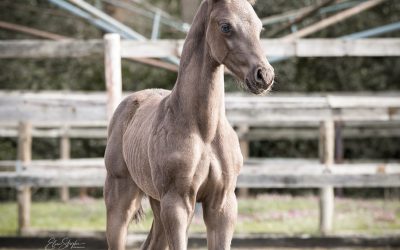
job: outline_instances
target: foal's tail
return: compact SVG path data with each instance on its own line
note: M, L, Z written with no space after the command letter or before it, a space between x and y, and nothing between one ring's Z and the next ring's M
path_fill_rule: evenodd
M142 205L140 205L140 206L136 213L133 215L132 220L133 221L136 223L138 223L143 219L145 215Z

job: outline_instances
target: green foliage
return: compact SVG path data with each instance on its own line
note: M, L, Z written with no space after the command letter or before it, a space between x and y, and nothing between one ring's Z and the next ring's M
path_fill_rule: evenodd
M399 159L400 153L400 138L396 137L390 138L370 138L366 140L364 139L348 139L344 140L344 159L380 159L384 160L391 159Z
M168 71L163 69L155 68L150 67L145 65L124 60L122 65L123 85L123 89L127 91L136 91L148 88L158 88L171 89L175 83L177 77L177 73Z
M318 141L314 140L266 140L264 141L252 141L250 144L250 157L262 157L273 158L279 157L302 158L318 158Z
M390 58L356 58L298 58L278 63L273 65L276 71L277 81L273 89L276 92L333 92L380 91L396 91L400 90L400 58L396 57Z
M102 32L82 19L75 16L65 11L58 8L47 1L43 0L2 0L0 4L0 14L2 21L5 21L57 34L69 37L82 39L97 38L101 37ZM0 39L24 39L28 38L33 39L38 39L28 35L15 32L0 30Z
M343 145L344 156L343 154L344 159L349 160L372 159L380 159L384 160L393 159L398 159L400 154L400 139L395 137L391 138L381 138L372 138L344 139ZM303 158L318 158L318 140L299 140L281 139L279 140L274 140L252 141L250 144L250 157L263 157L272 158L276 157Z
M104 68L103 58L91 57L74 59L6 59L0 60L0 71L3 72L0 76L1 89L16 90L50 90L101 91L105 91ZM126 60L122 62L123 89L126 91L135 91L147 88L162 88L171 89L176 79L176 73L156 68Z
M0 138L0 160L12 160L16 159L17 151L16 152L17 146L17 142L15 138L11 139L12 138Z
M103 157L106 145L106 140L104 139L75 139L71 140L71 158L96 158Z
M0 77L1 89L40 90L105 90L104 77L104 66L102 58L93 58L89 57L78 59L6 59L0 60L1 72Z

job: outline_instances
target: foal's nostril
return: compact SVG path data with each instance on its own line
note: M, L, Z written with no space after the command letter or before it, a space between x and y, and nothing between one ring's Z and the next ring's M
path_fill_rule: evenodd
M264 81L263 72L262 68L257 68L256 71L255 78L258 83L262 83Z

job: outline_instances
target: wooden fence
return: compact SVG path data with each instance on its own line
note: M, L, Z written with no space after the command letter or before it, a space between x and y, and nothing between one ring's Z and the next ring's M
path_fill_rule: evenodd
M321 188L321 230L327 234L331 229L333 216L333 187L400 187L400 165L396 163L375 162L371 163L344 162L336 165L333 152L341 146L341 138L348 136L390 136L397 135L400 122L400 95L392 93L391 95L316 95L312 96L286 95L273 95L265 97L254 97L239 95L227 95L226 106L228 119L236 128L241 141L243 155L248 156L248 140L259 140L263 138L311 138L320 140L320 159L247 159L237 183L239 188L288 188ZM103 159L79 159L41 160L32 161L30 155L32 137L44 137L61 138L60 149L64 155L68 155L70 138L106 138L107 111L107 98L105 93L15 92L0 92L0 136L19 137L19 161L0 161L0 186L9 186L18 188L20 228L22 232L29 227L30 187L78 187L99 187L103 185L105 173ZM64 191L63 200L68 195Z
M332 187L391 187L400 186L399 164L375 163L364 164L358 163L335 164L334 151L341 148L341 136L346 134L344 127L353 129L353 134L358 134L359 128L371 126L369 134L379 131L389 136L398 132L400 121L400 95L374 95L359 96L334 95L320 96L269 96L265 97L227 96L226 105L228 119L236 128L241 140L242 151L247 161L238 180L238 186L245 188L298 188L309 187L320 188L320 231L328 234L332 229L334 193ZM111 114L122 96L120 58L161 58L181 55L183 41L160 41L148 42L120 41L117 35L106 35L105 40L73 41L0 41L0 58L37 58L78 57L104 54L105 62L107 97L103 94L37 93L0 92L0 134L6 136L19 136L18 162L0 162L0 168L6 170L14 167L16 171L5 171L0 173L0 186L9 186L16 187L18 191L19 228L21 232L29 228L30 194L30 187L35 186L41 187L90 186L102 186L104 179L104 168L102 160L68 160L68 138L75 136L104 138L105 133L104 129ZM275 56L400 56L400 39L376 39L354 40L319 39L306 39L294 41L274 40L262 40L266 55ZM254 127L267 138L269 129L291 128L295 127L307 130L312 138L319 138L320 160L260 160L248 159L248 139L259 138L255 132ZM32 136L63 137L64 159L57 161L31 161ZM90 135L82 136L90 128Z

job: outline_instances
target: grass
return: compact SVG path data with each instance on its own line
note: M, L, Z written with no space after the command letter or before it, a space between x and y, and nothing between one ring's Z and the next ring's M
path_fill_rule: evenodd
M297 234L318 234L318 199L314 197L298 197L266 195L253 198L239 200L239 216L236 233L274 233ZM386 201L382 199L370 199L366 200L337 198L335 204L334 232L339 234L349 233L379 235L399 233L400 225L400 202L396 200ZM33 229L54 230L76 230L103 231L105 227L105 208L102 200L89 200L83 201L73 200L68 203L62 203L57 201L41 202L33 202L31 212L31 224ZM17 206L15 202L0 203L0 235L16 235L17 223ZM140 224L131 224L130 231L135 232L147 232L151 226L152 216L150 209L146 208L146 217ZM205 232L205 228L200 211L194 217L190 230L192 232Z

